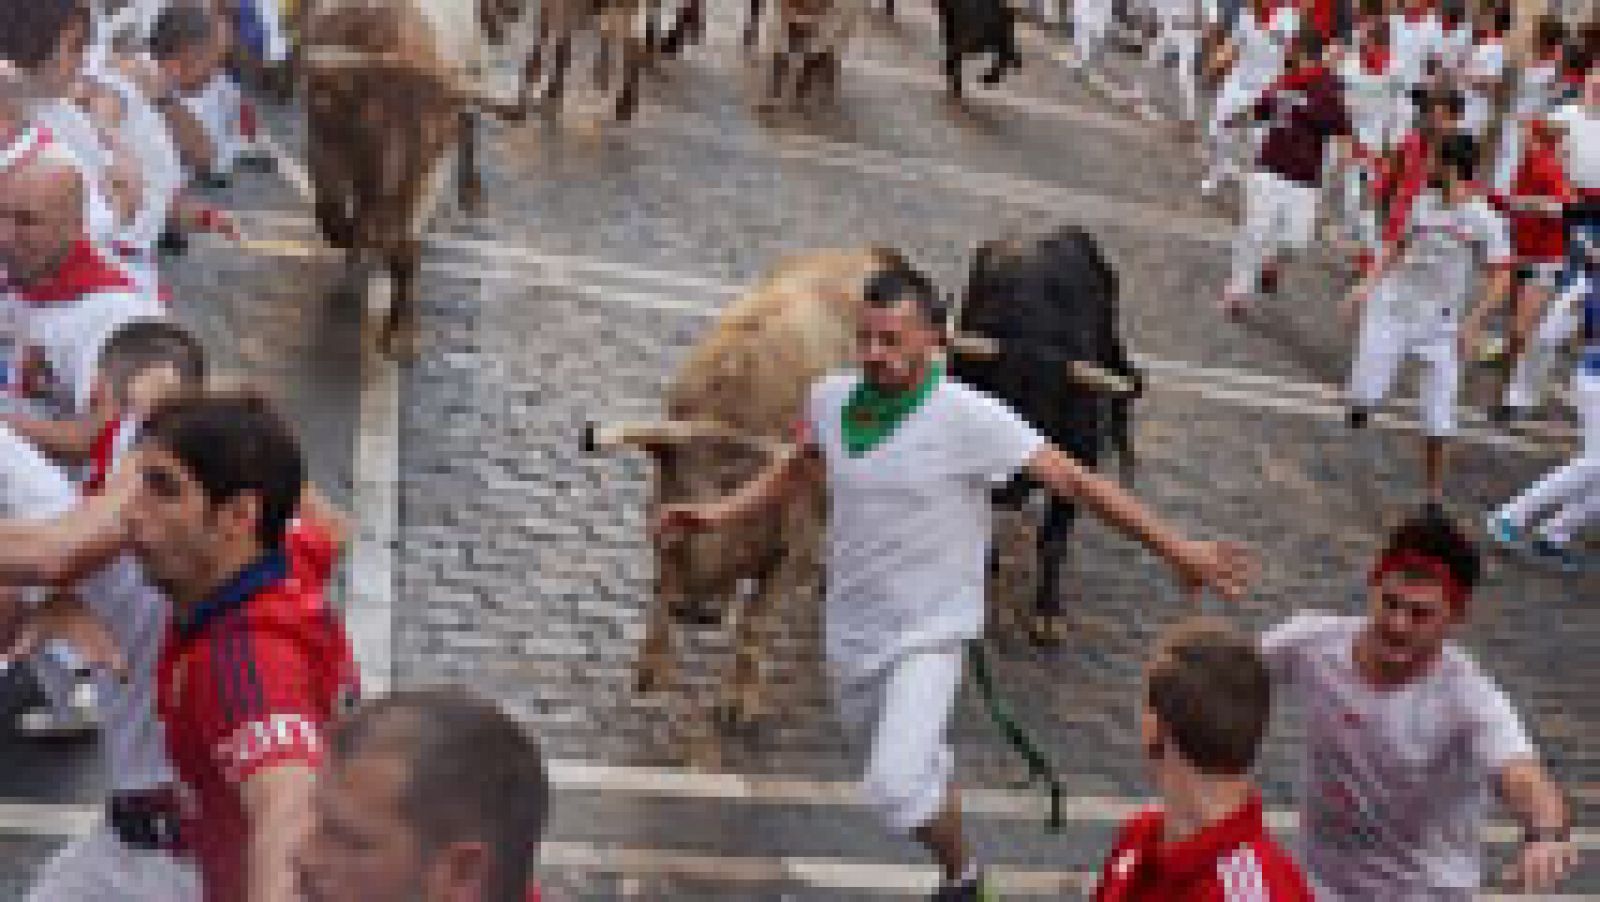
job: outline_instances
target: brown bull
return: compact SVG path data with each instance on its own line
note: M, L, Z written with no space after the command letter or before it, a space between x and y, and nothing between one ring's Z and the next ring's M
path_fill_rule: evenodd
M484 0L482 11L452 5L452 0L308 0L302 23L300 61L308 123L308 162L315 189L315 211L321 232L331 245L346 252L352 275L369 263L384 267L392 280L391 306L382 331L383 346L393 354L408 352L415 332L414 284L420 265L422 232L443 190L452 153L456 153L458 201L466 209L474 209L481 198L473 107L481 65L485 24L501 30L514 13L516 0Z
M856 324L865 305L864 288L876 274L908 265L898 253L882 248L812 253L788 260L728 310L692 352L667 392L667 422L591 428L589 445L633 444L645 448L657 464L651 515L663 505L722 498L741 486L777 454L793 453L788 442L814 383L825 374L849 365L855 356ZM797 503L762 513L730 530L655 538L656 585L636 678L641 692L662 688L671 680L674 623L716 623L740 593L742 580L751 582L734 642L735 659L715 709L725 722L748 725L761 715L764 704L761 672L775 618L787 597L814 586L818 572L823 503L820 493ZM1113 377L1089 362L1062 361L1061 379L1096 391L1121 392ZM1009 353L1004 344L971 336L957 336L953 351L990 358Z

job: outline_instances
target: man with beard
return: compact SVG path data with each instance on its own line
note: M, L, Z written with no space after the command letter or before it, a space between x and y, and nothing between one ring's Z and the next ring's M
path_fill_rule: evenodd
M1022 471L1058 495L1086 505L1163 557L1191 591L1209 585L1230 596L1240 593L1250 570L1247 553L1232 544L1187 540L1110 480L1098 476L1049 443L998 400L944 376L940 352L944 311L930 281L910 268L895 268L870 279L856 336L860 371L834 374L815 385L798 429L797 447L726 499L710 503L665 506L655 526L665 534L730 527L758 509L798 496L812 480L827 479L829 507L825 645L840 718L869 749L864 760L864 791L888 827L927 846L937 859L945 879L933 899L960 902L992 898L963 835L959 802L952 780L953 754L943 737L960 682L963 644L982 635L991 487Z
M1509 699L1452 638L1466 623L1469 598L1482 572L1476 549L1436 507L1428 506L1395 529L1369 575L1369 611L1365 618L1306 612L1267 632L1261 643L1278 691L1299 704L1306 719L1301 794L1303 865L1323 900L1471 900L1481 880L1481 839L1490 788L1497 791L1524 827L1524 844L1511 871L1532 892L1547 892L1573 866L1576 856L1563 797L1544 769Z

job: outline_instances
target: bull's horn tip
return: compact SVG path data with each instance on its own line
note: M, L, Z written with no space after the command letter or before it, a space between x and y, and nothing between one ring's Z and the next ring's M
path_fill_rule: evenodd
M596 436L596 424L592 421L586 421L583 426L581 440L581 448L583 453L587 455L592 455L598 452L598 446Z

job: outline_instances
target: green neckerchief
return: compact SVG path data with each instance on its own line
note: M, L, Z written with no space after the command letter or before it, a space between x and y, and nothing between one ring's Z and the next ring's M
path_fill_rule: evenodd
M864 379L858 382L842 409L842 433L845 449L849 457L858 457L880 444L890 436L910 414L919 408L931 395L943 376L943 362L935 360L929 363L927 372L921 383L913 389L895 394L887 394Z

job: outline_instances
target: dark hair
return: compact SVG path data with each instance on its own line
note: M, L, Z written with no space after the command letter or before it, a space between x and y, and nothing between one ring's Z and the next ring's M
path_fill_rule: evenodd
M1535 47L1540 50L1548 50L1559 46L1565 41L1567 32L1565 25L1560 18L1550 15L1545 15L1538 20L1535 29Z
M1429 504L1409 516L1391 532L1382 554L1384 558L1408 552L1438 561L1448 569L1453 580L1466 592L1471 593L1482 577L1482 567L1479 553L1472 543L1437 504Z
M1424 116L1436 108L1443 108L1458 120L1464 111L1465 103L1463 93L1452 88L1412 88L1411 95L1412 102Z
M260 515L257 525L257 537L265 547L279 547L287 524L296 511L306 477L300 447L291 429L263 396L247 392L194 395L172 399L159 406L143 426L143 438L171 454L201 486L211 504L220 504L248 491L260 497Z
M159 365L170 365L176 370L185 389L196 392L202 388L206 377L206 358L204 350L196 337L184 327L168 320L144 319L127 323L117 329L101 348L98 367L105 383L119 396L125 393L130 383L142 372Z
M1146 701L1183 760L1206 775L1241 776L1253 767L1270 718L1271 684L1269 671L1253 641L1217 620L1197 619L1178 624L1164 637L1148 668Z
M332 758L343 765L363 755L392 755L403 764L406 774L400 800L401 813L416 832L425 849L432 850L457 841L487 842L493 852L489 892L490 902L523 902L531 876L532 864L547 821L548 785L539 743L497 705L457 688L401 690L363 705L335 726L331 739Z
M1472 135L1462 132L1455 132L1445 136L1440 140L1437 150L1437 158L1440 163L1454 171L1458 178L1464 181L1472 181L1477 171L1479 150L1477 141Z
M867 306L879 309L892 308L906 301L912 302L923 321L934 328L943 328L946 316L946 306L930 279L906 263L901 261L873 274L866 283L864 295Z
M190 49L210 42L215 34L216 22L214 13L204 5L189 3L177 3L166 8L159 14L152 28L149 40L149 52L155 60L170 60Z
M1291 47L1291 53L1298 54L1300 58L1313 61L1321 59L1324 47L1324 42L1320 34L1314 27L1308 25L1296 31Z
M33 70L53 58L64 33L75 25L84 29L83 37L87 40L91 14L84 0L5 0L0 11L0 59L5 59L25 70Z

